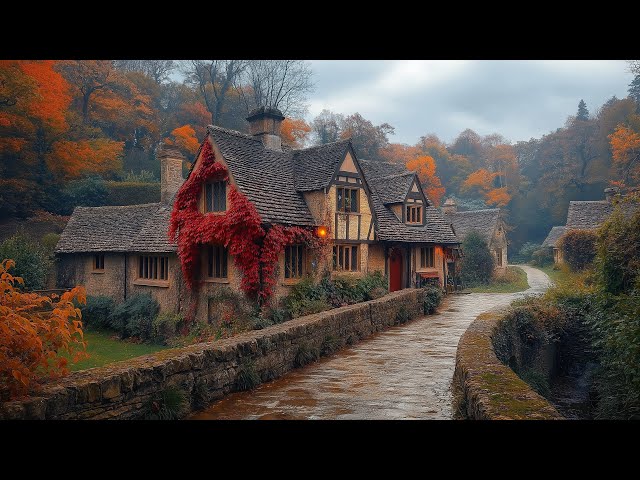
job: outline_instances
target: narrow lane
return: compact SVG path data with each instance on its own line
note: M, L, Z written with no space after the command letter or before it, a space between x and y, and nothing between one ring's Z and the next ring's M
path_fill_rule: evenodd
M450 419L452 414L450 386L454 371L456 350L459 339L469 325L479 314L495 308L503 307L525 295L545 292L551 282L544 272L528 266L522 266L527 274L530 287L527 291L513 294L484 294L450 295L441 306L437 314L419 318L401 326L393 327L355 345L303 368L294 370L278 380L264 384L250 392L240 392L232 394L189 418L196 419Z

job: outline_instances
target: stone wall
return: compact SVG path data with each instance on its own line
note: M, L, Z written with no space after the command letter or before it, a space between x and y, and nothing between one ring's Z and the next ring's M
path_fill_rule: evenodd
M229 339L166 350L149 355L100 367L73 373L58 382L47 384L38 395L25 400L9 402L0 405L0 419L139 419L145 412L145 405L152 396L170 386L177 386L188 394L192 407L209 403L231 392L238 390L238 374L242 365L251 364L263 382L277 378L294 368L296 355L302 349L322 350L323 343L335 345L335 350L356 342L398 323L398 319L408 315L412 318L422 315L422 290L408 289L390 294L382 298L303 317L261 330L248 332Z
M499 360L494 350L493 337L499 332L503 319L501 314L493 312L480 315L469 327L459 342L458 346L453 384L454 398L454 409L461 418L486 420L514 419L559 419L563 418L547 400L535 392L508 367Z

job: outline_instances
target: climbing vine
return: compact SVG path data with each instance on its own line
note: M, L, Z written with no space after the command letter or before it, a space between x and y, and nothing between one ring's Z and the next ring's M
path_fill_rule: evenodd
M201 246L212 244L225 245L235 264L242 273L241 289L249 296L263 302L271 296L276 282L275 274L279 255L287 245L301 243L315 249L321 242L310 230L299 227L287 227L275 225L267 229L263 228L261 219L253 204L233 185L229 185L228 192L229 207L224 214L202 213L199 208L199 200L203 184L207 181L228 181L228 173L224 165L215 161L215 156L209 141L205 141L202 147L200 168L194 170L178 192L171 217L169 232L169 238L178 244L178 253L184 278L190 289L197 288L200 283L196 281L199 271Z

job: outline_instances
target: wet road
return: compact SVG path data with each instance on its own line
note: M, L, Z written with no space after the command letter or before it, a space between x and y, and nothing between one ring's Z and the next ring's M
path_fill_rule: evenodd
M262 385L250 392L234 393L213 404L209 408L189 418L198 419L450 419L452 415L450 386L454 371L456 350L459 339L469 325L479 314L495 308L503 307L526 294L541 293L549 286L550 280L546 274L532 267L522 266L528 275L529 291L512 294L485 294L449 295L436 314L419 318L401 326L393 327L355 345L303 368L294 370L278 380Z

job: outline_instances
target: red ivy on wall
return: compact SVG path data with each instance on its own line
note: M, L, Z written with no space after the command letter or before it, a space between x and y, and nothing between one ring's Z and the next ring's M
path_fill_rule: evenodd
M276 283L275 272L279 255L287 245L302 243L315 248L320 242L311 231L300 227L285 227L277 224L265 231L258 213L253 204L233 185L229 186L227 213L221 214L202 213L199 208L199 200L202 187L205 181L228 181L228 172L222 164L216 161L209 141L205 140L202 150L200 168L196 169L178 191L172 212L168 238L178 243L178 252L185 281L190 289L197 287L196 277L200 269L200 253L202 245L217 244L227 247L237 267L242 273L241 289L251 297L264 301L273 294L273 287Z

